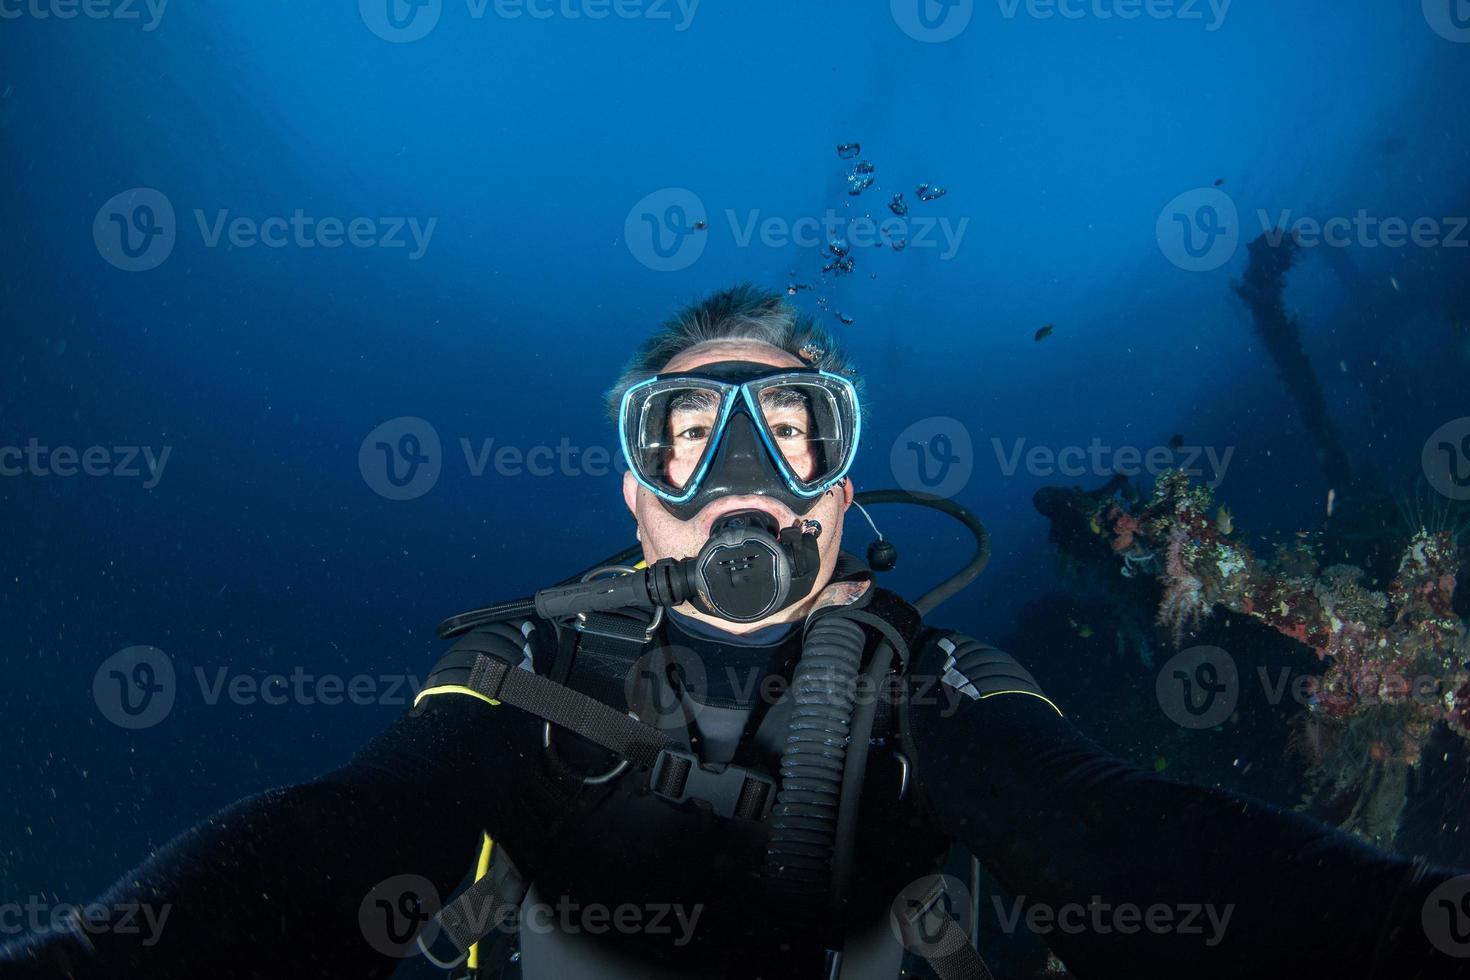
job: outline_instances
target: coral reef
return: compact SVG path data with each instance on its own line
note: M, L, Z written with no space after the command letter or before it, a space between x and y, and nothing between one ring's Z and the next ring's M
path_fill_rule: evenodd
M1154 577L1160 590L1156 620L1179 647L1220 610L1271 629L1312 649L1323 673L1304 678L1307 709L1294 747L1310 760L1318 786L1312 808L1337 815L1343 825L1381 841L1392 837L1393 817L1404 800L1408 776L1436 725L1470 740L1470 633L1453 608L1459 552L1451 532L1421 528L1411 539L1385 589L1374 590L1361 569L1350 565L1321 566L1319 540L1301 533L1264 559L1236 534L1228 509L1215 510L1210 492L1176 470L1160 476L1149 499L1113 484L1097 493L1051 488L1037 495L1037 507L1053 522L1053 539L1076 558L1088 555L1091 564L1134 587L1140 577Z

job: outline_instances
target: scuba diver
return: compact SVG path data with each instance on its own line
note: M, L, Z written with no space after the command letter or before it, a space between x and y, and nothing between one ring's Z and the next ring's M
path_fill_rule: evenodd
M947 978L992 976L966 919L965 883L941 872L952 847L964 848L1016 900L1014 917L1045 926L1045 942L1076 977L1470 977L1470 968L1432 932L1459 872L1388 854L1307 817L1230 793L1180 784L1112 757L1078 732L1025 668L1000 650L925 621L931 609L975 579L989 555L984 526L953 502L890 490L857 495L849 477L864 419L854 371L832 339L779 297L742 285L681 312L643 344L608 399L628 466L622 489L640 544L553 588L450 618L440 632L456 639L406 713L344 766L310 783L269 790L231 805L170 842L98 899L88 920L18 941L0 951L0 977L380 977L433 964L454 977L792 977L853 980L927 973ZM935 507L975 534L976 557L956 575L910 603L874 581L897 557L881 534L863 562L840 548L848 508L889 502ZM106 916L141 905L170 911L156 936L109 927Z

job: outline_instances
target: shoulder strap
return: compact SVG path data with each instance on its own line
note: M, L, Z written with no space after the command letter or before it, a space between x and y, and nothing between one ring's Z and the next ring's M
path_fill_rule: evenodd
M639 721L606 702L535 672L529 644L515 645L521 634L510 624L492 622L463 636L437 665L419 698L449 695L473 696L493 706L509 705L580 736L639 767L649 769L652 793L674 804L693 799L708 805L716 816L744 820L764 819L774 798L775 782L763 773L743 767L706 765L681 747L667 732Z
M484 626L461 639L434 670L420 698L434 694L457 693L473 695L493 705L508 704L575 733L639 765L653 767L661 751L674 745L672 739L660 730L637 721L605 703L534 672L525 660L515 666L496 652L475 648Z

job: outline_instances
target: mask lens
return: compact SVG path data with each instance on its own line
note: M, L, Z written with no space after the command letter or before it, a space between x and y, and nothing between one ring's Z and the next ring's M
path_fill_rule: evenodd
M810 489L828 482L850 464L856 445L856 404L850 388L834 380L817 377L787 378L763 383L752 393L759 407L765 433L797 484L803 489Z
M687 488L706 463L722 414L725 390L717 386L676 380L656 383L635 393L625 408L623 421L631 465L642 479L671 495L678 496Z

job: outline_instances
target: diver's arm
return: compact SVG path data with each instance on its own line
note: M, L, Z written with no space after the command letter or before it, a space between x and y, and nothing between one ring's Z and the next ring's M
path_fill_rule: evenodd
M1420 864L1374 849L1313 819L1226 792L1180 784L1125 763L1100 749L1061 716L1006 655L957 638L959 657L931 646L916 668L915 677L949 677L939 696L911 697L910 722L918 756L918 776L948 827L1018 899L1022 915L1033 906L1056 918L1043 939L1080 978L1157 976L1234 977L1249 975L1410 978L1470 976L1470 959L1453 959L1434 949L1420 921L1426 899L1453 871ZM998 911L1013 919L1019 906L1004 903Z
M534 802L515 782L522 755L539 749L539 726L527 715L464 696L430 697L372 742L349 764L311 783L266 791L230 806L171 841L97 900L115 918L146 907L158 927L133 913L134 928L54 933L0 949L0 977L214 978L304 976L387 977L399 961L376 950L365 933L377 927L359 922L359 908L372 889L396 875L422 875L446 901L473 863L483 826L509 842L522 868L535 863Z

